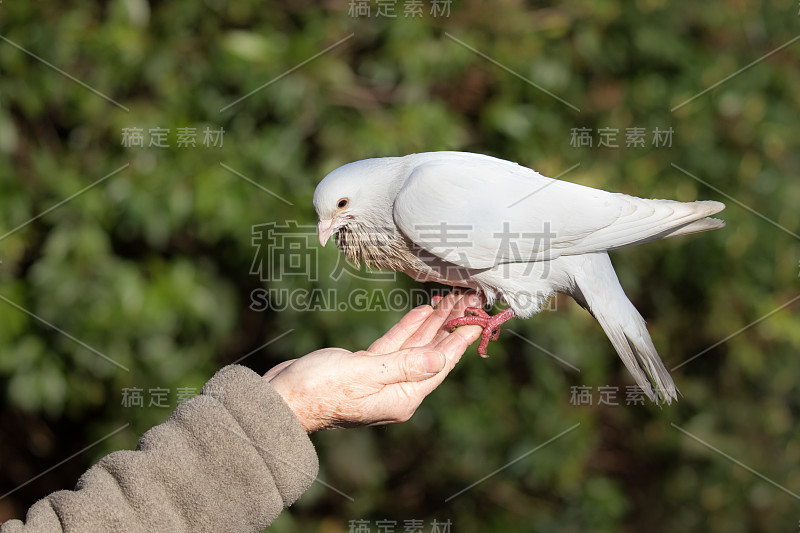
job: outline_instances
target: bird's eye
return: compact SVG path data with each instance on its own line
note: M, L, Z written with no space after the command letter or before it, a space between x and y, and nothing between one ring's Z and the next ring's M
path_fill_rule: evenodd
M348 204L348 200L347 198L343 198L338 201L337 206L340 209L345 208Z

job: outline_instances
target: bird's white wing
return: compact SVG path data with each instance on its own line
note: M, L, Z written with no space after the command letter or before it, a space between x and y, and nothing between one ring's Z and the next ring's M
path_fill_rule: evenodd
M559 256L613 249L661 237L724 208L723 204L716 202L684 203L666 200L648 200L600 190L546 177L530 169L501 160L483 156L465 157L471 154L458 154L424 160L415 165L395 200L393 215L398 228L421 248L451 263L468 268L489 268L502 263L550 260Z

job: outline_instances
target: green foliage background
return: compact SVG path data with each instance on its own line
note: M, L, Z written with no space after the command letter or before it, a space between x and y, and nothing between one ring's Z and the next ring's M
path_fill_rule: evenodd
M363 349L401 316L402 312L262 312L250 308L252 291L262 288L386 289L384 282L327 276L339 259L332 246L318 251L321 277L263 281L250 270L259 255L251 240L251 226L273 222L315 223L310 197L318 180L338 165L362 158L438 150L475 151L513 160L552 176L580 164L563 179L638 196L727 202L725 230L613 252L621 283L644 316L668 369L704 352L674 373L684 397L672 408L597 405L597 387L632 383L597 323L570 301L557 299L558 309L508 326L541 349L506 331L484 361L471 349L452 375L405 425L314 434L321 461L320 478L353 498L352 502L316 483L270 531L348 531L350 520L397 520L452 521L452 531L795 531L800 517L800 439L798 283L800 43L790 44L674 111L670 110L800 35L799 5L787 1L667 2L663 0L536 2L514 0L453 2L449 16L433 17L425 0L422 18L406 18L401 0L394 19L348 15L348 0L313 2L200 1L5 2L0 3L0 435L0 493L5 494L76 453L76 457L0 499L0 519L22 516L29 505L52 490L72 487L82 471L107 452L134 447L139 435L168 416L178 387L199 388L217 369L238 359L259 372L325 345ZM126 148L121 144L123 128L170 128L170 148ZM225 129L223 147L177 148L176 129ZM447 498L576 424L576 428L448 502ZM147 390L156 387L170 389L170 408L147 406ZM123 388L143 388L144 408L121 406ZM127 108L122 109L14 46L24 48ZM625 147L625 129L647 128L646 148ZM594 147L570 146L572 128L592 128ZM618 148L597 147L597 129L618 128ZM592 386L593 406L571 403L573 386ZM653 129L674 129L672 147L652 147ZM266 84L350 34L352 38L272 83ZM291 203L285 203L225 168L221 163ZM547 356L548 351L581 368L579 373ZM123 169L70 200L59 203L125 165ZM124 429L84 452L80 450L119 428ZM573 109L538 89L537 85L580 109ZM513 70L517 77L457 41ZM220 110L253 90L257 92L224 111ZM400 278L392 287L419 287Z

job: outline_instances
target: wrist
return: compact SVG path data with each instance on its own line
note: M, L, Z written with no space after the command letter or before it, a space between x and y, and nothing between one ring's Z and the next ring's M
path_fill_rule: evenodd
M318 421L311 415L310 410L303 407L298 394L290 389L283 387L280 380L276 379L270 382L270 383L293 413L307 433L309 434L320 429Z

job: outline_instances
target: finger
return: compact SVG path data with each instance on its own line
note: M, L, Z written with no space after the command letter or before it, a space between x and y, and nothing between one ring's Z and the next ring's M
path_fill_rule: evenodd
M377 354L387 354L399 350L409 337L415 333L419 327L434 311L432 307L428 305L422 305L410 311L396 324L385 334L370 345L367 351Z
M455 367L468 347L481 336L482 330L479 326L462 326L452 333L448 333L446 338L441 341L436 345L435 349L444 355L447 361L444 368L440 372L428 379L414 384L416 387L416 394L419 394L420 401L438 387Z
M446 359L445 367L435 375L426 380L415 383L416 393L421 400L428 395L440 385L458 363L468 347L473 343L481 336L482 330L479 326L462 326L452 333L448 333L446 337L435 346L435 350L443 354Z
M443 327L448 321L456 318L463 317L467 307L481 307L484 303L484 298L473 291L466 293L456 302L449 315L445 319L433 338L431 340L432 343L437 343L443 340L449 335L449 331Z
M427 345L434 339L444 323L448 318L461 297L460 291L454 291L441 300L437 307L424 323L402 344L402 348L408 348Z
M296 358L291 360L283 361L269 370L268 372L264 374L263 378L269 382L273 379L279 374L286 368L296 361Z
M447 333L445 337L436 343L432 345L432 348L443 353L448 362L448 371L454 367L469 346L477 340L481 336L483 329L479 326L461 326L451 333Z
M391 354L366 358L366 365L362 370L365 376L375 380L380 385L391 385L400 383L417 382L429 379L440 373L447 366L447 359L441 352L424 348L413 348L399 351Z

